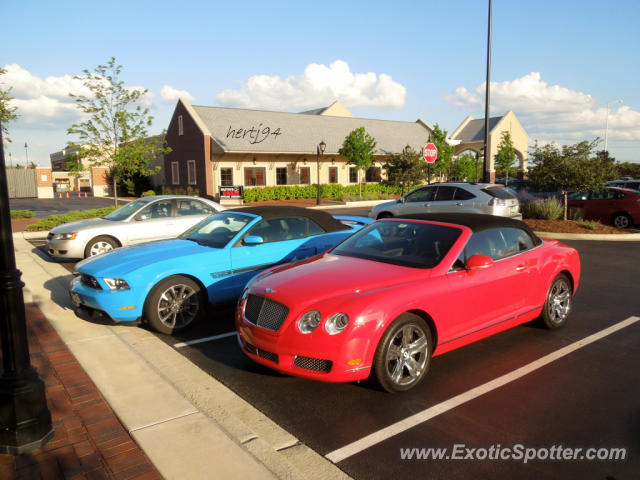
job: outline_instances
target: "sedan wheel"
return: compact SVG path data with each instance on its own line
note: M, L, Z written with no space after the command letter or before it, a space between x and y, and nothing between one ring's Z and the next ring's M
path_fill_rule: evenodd
M94 256L109 252L113 250L118 246L116 242L113 238L106 236L98 236L90 241L85 248L84 256L85 258Z
M625 229L630 227L631 225L631 218L625 213L618 213L613 216L612 221L613 226L620 229Z
M147 299L144 310L145 318L153 329L161 333L172 334L185 329L197 320L202 309L203 302L200 287L189 278L181 276L174 276L166 279L156 285Z
M570 312L572 300L572 288L569 280L564 274L560 274L554 280L548 292L547 298L545 303L541 317L546 327L550 329L555 329L564 325Z
M433 341L431 331L422 318L413 314L406 313L397 318L386 331L379 343L374 361L374 371L379 384L386 390L392 393L406 391L416 386L424 377L429 367Z

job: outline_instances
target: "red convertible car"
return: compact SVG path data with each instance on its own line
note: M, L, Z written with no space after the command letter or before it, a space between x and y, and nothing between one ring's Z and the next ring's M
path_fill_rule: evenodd
M557 241L539 239L524 222L503 217L474 214L424 214L378 221L362 229L328 252L299 262L274 268L258 275L245 289L238 303L236 325L242 350L254 361L287 374L323 381L346 382L368 378L371 374L387 392L400 392L415 387L425 376L432 357L537 318L551 330L565 325L580 278L580 260L576 250Z

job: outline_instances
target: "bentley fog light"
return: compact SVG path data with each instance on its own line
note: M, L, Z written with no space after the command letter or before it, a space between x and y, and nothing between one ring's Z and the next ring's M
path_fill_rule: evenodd
M325 323L325 329L330 335L334 335L340 332L345 329L349 322L349 318L346 314L342 313L336 313L327 319Z
M321 321L321 316L320 311L314 310L304 313L298 321L298 327L301 333L308 334L315 330L319 325Z
M124 279L116 278L103 278L104 281L111 290L126 290L130 289L129 285L127 283Z

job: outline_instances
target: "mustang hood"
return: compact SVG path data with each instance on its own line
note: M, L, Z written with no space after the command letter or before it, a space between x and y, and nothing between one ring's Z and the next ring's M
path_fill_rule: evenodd
M255 293L264 295L266 287L276 291L268 294L269 298L287 304L297 303L301 299L311 299L318 301L349 294L364 292L410 281L415 277L420 276L424 278L425 270L400 266L396 265L351 257L341 256L329 253L279 268L260 279L252 287Z
M79 272L101 277L121 277L137 269L151 264L169 260L174 261L181 258L207 254L211 262L211 253L223 250L200 245L191 241L179 239L170 239L151 242L129 247L117 249L109 253L89 258L78 263L76 268Z

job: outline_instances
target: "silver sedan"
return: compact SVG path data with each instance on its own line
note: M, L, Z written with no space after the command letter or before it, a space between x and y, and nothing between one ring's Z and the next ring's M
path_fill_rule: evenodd
M47 237L47 251L52 256L66 258L85 258L113 250L115 248L150 241L176 237L208 216L226 208L208 199L189 196L161 195L140 198L116 210L104 217L77 221L57 226L50 231Z

